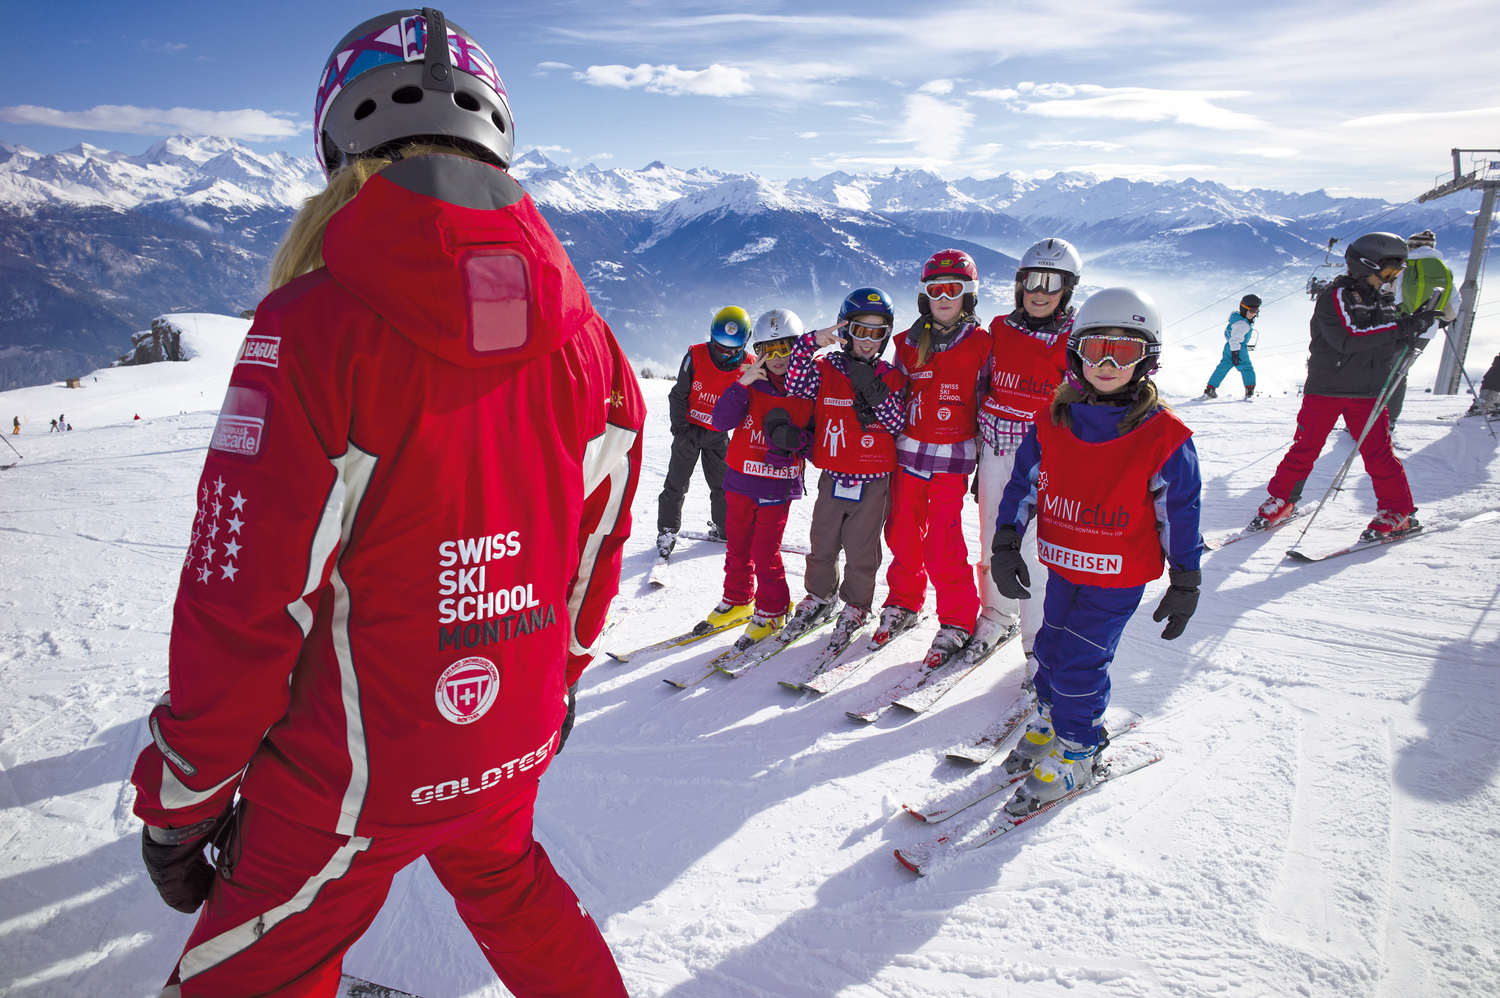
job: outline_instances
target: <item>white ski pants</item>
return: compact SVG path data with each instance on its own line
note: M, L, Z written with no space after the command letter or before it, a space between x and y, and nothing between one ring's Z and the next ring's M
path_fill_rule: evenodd
M1038 559L1036 523L1032 524L1023 537L1021 551L1030 576L1032 598L1025 600L1005 599L997 590L990 573L990 555L1000 501L1013 470L1015 457L1013 452L997 456L990 447L981 443L978 471L978 501L981 525L980 563L975 567L983 607L981 615L1003 624L1020 623L1022 647L1027 654L1032 652L1036 636L1043 623L1043 597L1049 572Z

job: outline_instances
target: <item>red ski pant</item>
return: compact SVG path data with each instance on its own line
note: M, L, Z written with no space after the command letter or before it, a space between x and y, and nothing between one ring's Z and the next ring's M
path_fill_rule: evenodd
M1292 445L1278 466L1268 486L1269 495L1294 502L1300 499L1304 485L1327 438L1341 415L1345 424L1357 437L1364 429L1374 407L1374 399L1306 395L1303 400L1297 419L1297 427ZM1415 507L1403 465L1394 453L1386 412L1382 410L1360 449L1366 472L1372 480L1378 508L1403 513L1414 512Z
M454 899L459 914L505 986L519 998L586 998L627 995L611 953L598 929L532 836L535 784L474 814L368 838L324 831L297 823L263 806L246 801L232 877L216 879L173 976L184 996L333 998L338 988L343 954L363 934L380 910L395 874L422 855Z
M961 519L962 505L967 492L967 476L950 473L935 473L929 481L898 468L891 476L892 509L885 525L885 540L893 556L886 577L889 592L885 603L916 611L924 605L929 576L937 592L936 604L940 623L958 626L972 633L981 606L974 573L969 563Z
M786 612L790 605L790 593L781 551L781 545L790 509L790 502L762 505L753 497L726 491L727 511L726 528L727 542L723 599L734 605L745 605L754 598L757 612L774 617Z

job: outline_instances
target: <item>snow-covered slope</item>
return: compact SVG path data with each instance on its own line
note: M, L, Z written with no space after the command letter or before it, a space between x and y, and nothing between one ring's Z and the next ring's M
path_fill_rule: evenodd
M576 731L543 780L536 832L603 929L637 998L1054 996L1179 998L1202 995L1454 998L1500 992L1500 953L1493 927L1500 885L1500 619L1494 609L1500 521L1460 523L1500 505L1500 457L1482 425L1438 419L1464 409L1465 399L1413 397L1405 410L1406 462L1423 519L1437 531L1390 548L1311 566L1282 561L1288 531L1234 545L1206 558L1203 601L1184 638L1165 644L1149 619L1163 583L1152 585L1113 666L1114 703L1146 716L1135 737L1166 749L1164 761L917 881L890 854L933 834L899 809L975 777L940 758L945 746L982 728L1019 688L1021 657L1013 647L977 671L929 712L856 727L842 714L915 667L931 628L890 650L874 674L819 701L776 686L812 653L798 648L734 681L715 678L686 694L660 682L716 654L728 637L628 665L599 660L583 676ZM149 707L165 687L170 607L193 513L193 495L236 333L228 325L199 329L205 355L187 363L101 371L97 387L0 393L0 412L67 410L73 433L7 436L25 455L0 480L0 990L14 996L155 996L193 922L158 901L142 869L128 778ZM425 863L399 875L384 910L345 963L351 973L428 997L504 995ZM607 644L630 648L685 628L718 598L723 547L681 545L667 590L647 587L656 492L668 458L665 381L651 380L643 476L617 609L631 609ZM1293 428L1296 398L1182 406L1204 464L1204 531L1213 536L1244 524ZM1369 481L1356 471L1349 489L1313 528L1310 547L1348 540L1373 511ZM1307 487L1320 495L1351 442L1338 434ZM701 484L688 497L688 527L708 517ZM805 538L811 506L794 505L788 538ZM788 556L796 596L802 559Z

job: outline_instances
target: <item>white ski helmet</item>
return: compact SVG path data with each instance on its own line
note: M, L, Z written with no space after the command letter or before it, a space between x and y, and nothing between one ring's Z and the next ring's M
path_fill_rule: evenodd
M796 339L803 335L804 327L801 319L795 312L784 308L774 308L764 313L756 320L752 337L753 349L758 349L762 344L788 338Z
M1081 362L1079 358L1079 340L1091 332L1112 328L1138 335L1147 343L1145 360L1137 366L1132 381L1139 380L1154 373L1159 365L1162 337L1162 326L1159 309L1150 294L1127 287L1105 288L1090 296L1077 310L1068 339L1068 359L1070 368L1080 368L1074 372L1081 380Z
M1064 289L1057 308L1058 315L1068 307L1073 287L1077 285L1081 277L1082 267L1081 256L1073 245L1065 240L1057 238L1049 238L1037 242L1023 253L1016 273L1015 302L1017 308L1022 308L1023 282L1027 273L1033 271L1046 271L1057 272L1063 275Z

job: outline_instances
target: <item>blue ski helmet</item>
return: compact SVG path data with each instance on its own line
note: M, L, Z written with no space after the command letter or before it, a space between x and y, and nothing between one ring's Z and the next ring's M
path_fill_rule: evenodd
M744 348L751 332L752 326L748 315L743 308L736 306L729 306L719 310L714 317L711 327L710 338L720 346L734 350L740 350Z
M881 289L869 287L852 290L841 305L838 317L840 321L863 318L868 318L874 320L873 324L883 321L887 327L887 333L875 354L876 358L883 352L894 329L895 319L893 307L889 296ZM844 351L851 354L852 339L846 335Z

